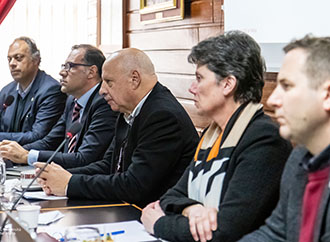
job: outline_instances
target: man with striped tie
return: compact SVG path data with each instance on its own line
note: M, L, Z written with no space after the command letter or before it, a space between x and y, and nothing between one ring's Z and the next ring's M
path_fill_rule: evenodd
M16 163L27 164L32 165L35 161L45 162L64 138L67 130L74 122L81 122L82 130L66 142L63 152L57 153L53 159L54 162L66 168L83 166L102 158L112 139L114 132L115 122L118 114L112 110L99 93L101 82L102 65L105 59L103 53L95 47L83 44L74 46L66 61L62 66L60 73L61 77L61 91L69 95L64 112L60 119L47 136L42 139L26 145L22 147L17 143L13 141L5 141L1 143L0 150L2 156Z

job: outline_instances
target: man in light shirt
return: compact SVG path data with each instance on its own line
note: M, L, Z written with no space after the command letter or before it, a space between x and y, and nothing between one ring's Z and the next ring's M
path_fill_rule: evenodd
M70 95L67 101L64 113L52 130L43 139L21 146L17 142L11 141L2 141L0 144L0 152L3 157L16 163L33 165L35 161L46 162L66 136L66 132L74 122L80 122L82 127L79 133L71 139L66 142L63 150L55 155L52 161L66 168L83 166L102 158L111 141L114 134L114 129L117 116L117 112L112 111L109 106L98 92L101 86L102 65L105 59L103 53L94 46L81 44L73 46L71 52L62 67L60 73L61 77L61 91Z

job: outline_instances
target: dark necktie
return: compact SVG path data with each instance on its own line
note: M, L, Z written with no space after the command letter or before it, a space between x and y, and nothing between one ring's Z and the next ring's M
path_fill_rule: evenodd
M79 122L80 116L80 111L82 108L82 106L78 104L78 103L75 99L75 103L72 115L72 123ZM75 147L77 142L77 135L79 134L74 135L69 141L68 148L68 153L73 153Z

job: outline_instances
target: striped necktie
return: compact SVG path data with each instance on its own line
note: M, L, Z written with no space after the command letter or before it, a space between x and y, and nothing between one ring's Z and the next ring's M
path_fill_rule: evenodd
M78 103L76 99L75 98L75 103L72 115L72 123L79 122L80 122L80 111L82 108L82 106ZM75 147L77 142L77 135L79 134L74 135L69 141L68 148L68 153L73 153Z

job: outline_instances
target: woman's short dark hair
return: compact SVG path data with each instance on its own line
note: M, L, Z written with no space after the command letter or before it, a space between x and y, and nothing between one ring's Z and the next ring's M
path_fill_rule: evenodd
M265 65L261 53L260 47L252 37L240 31L229 31L227 33L206 39L193 47L188 59L189 62L199 65L206 65L208 69L216 74L218 82L222 80L222 79L231 75L236 77L237 81L237 85L235 90L234 97L235 101L243 103L251 101L257 103L261 100L264 83L263 75L265 70Z

